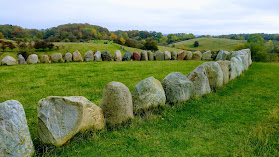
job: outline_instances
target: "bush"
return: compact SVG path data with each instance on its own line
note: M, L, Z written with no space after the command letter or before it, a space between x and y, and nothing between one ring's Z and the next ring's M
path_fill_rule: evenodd
M278 62L278 54L274 53L269 53L270 62Z
M234 51L236 51L241 50L246 48L245 45L245 44L240 43L238 44L234 47Z
M198 47L199 46L199 42L197 41L194 42L194 47Z
M157 51L158 49L158 42L154 40L147 40L145 44L144 45L143 49L148 50Z
M258 62L265 62L269 61L269 56L266 50L265 43L264 39L262 38L260 34L250 34L248 37L247 42L245 46L251 50L252 60Z

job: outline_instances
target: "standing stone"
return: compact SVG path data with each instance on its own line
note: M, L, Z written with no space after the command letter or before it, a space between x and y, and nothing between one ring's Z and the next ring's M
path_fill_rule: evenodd
M236 78L238 76L242 74L243 69L242 62L238 59L236 57L232 57L231 59L231 63L230 76L230 80L232 80Z
M172 50L171 53L171 60L177 60L177 52L174 50Z
M41 56L41 63L50 63L49 56L44 54L44 55Z
M27 61L28 64L35 64L40 62L37 55L36 54L32 54L28 56Z
M117 49L114 53L114 61L122 61L122 55L120 51L118 50Z
M207 63L203 63L203 65L205 68L207 75L207 77L209 81L210 87L212 91L215 90L216 90L222 87L223 85L223 73L221 68L219 64L215 62L205 62Z
M186 60L192 60L193 56L192 52L191 51L187 51L184 58Z
M200 61L202 57L202 53L199 51L195 51L193 54L193 55L192 59L195 60Z
M147 51L148 55L148 57L149 61L153 61L154 59L154 57L153 52L149 51Z
M95 130L99 130L104 128L105 124L103 113L101 108L94 104L84 97L80 96L61 97L59 96L49 96L49 97L42 99L38 102L38 109L37 107L38 115L38 130L39 136L42 142L46 144L52 144L56 146L60 146L64 144L76 134L79 132L84 132L84 131L93 129Z
M18 56L18 64L26 64L25 58L20 54Z
M165 61L166 60L171 60L171 53L169 51L165 51L164 54Z
M236 51L232 53L231 57L239 57L239 58L242 62L244 70L248 70L249 66L249 56L248 52L244 50L239 50L241 51Z
M203 95L207 94L211 92L211 88L210 87L209 82L204 65L200 65L187 75L188 79L193 82L194 86L194 91L195 95L199 96L200 98Z
M73 61L73 57L71 53L69 52L68 51L65 55L65 62L72 62Z
M139 60L144 61L148 61L148 55L146 51L142 51L141 54L141 59Z
M101 53L102 52L98 51L94 54L94 61L102 61Z
M126 122L134 117L133 112L132 97L130 92L128 88L122 83L113 81L113 82L108 83L104 88L103 92L103 96L101 102L99 106L103 109L105 119L107 124L110 126L118 125L122 123Z
M184 52L183 50L179 52L178 55L177 60L184 60L185 54L185 50Z
M77 49L73 54L73 61L76 62L82 62L83 60L83 59L79 51Z
M122 61L130 61L132 57L132 52L128 51L124 54Z
M217 58L216 56L216 61L221 60L226 60L226 59L228 56L229 52L227 51L220 50L218 53Z
M32 140L30 134L23 106L18 101L14 100L9 100L2 103L0 103L0 156L3 157L22 156L31 157L34 153L34 148Z
M251 54L251 50L249 49L244 49L241 51L246 51L246 52L248 55L248 65L250 66L252 63Z
M51 60L53 63L60 63L64 62L63 59L62 54L60 53L54 53L53 55L52 53Z
M134 51L133 54L133 60L136 61L140 61L141 56L140 52L136 51Z
M133 102L133 109L135 113L140 113L140 112L148 110L149 108L156 107L160 105L164 105L166 101L165 93L160 81L159 81L153 77L149 77L141 81L136 85L132 94Z
M220 66L223 73L223 84L227 84L229 82L230 78L230 65L231 65L230 61L224 60L226 61L219 60L221 61L217 61L217 62Z
M185 102L186 101L192 97L194 93L194 86L193 84L186 76L179 72L172 72L163 79L162 84L163 87L166 95L166 101L167 103L172 105Z
M110 51L104 51L101 53L102 61L113 61L112 56L109 52Z
M159 50L155 52L154 55L154 59L157 60L164 60L164 53L163 53Z
M212 55L210 50L205 52L202 54L202 60L211 60L211 57Z
M14 59L14 58L10 56L7 56L3 58L1 62L1 65L16 65L17 63L16 59Z
M87 51L84 55L84 61L89 62L90 61L94 61L94 56L93 51L89 50L91 51Z

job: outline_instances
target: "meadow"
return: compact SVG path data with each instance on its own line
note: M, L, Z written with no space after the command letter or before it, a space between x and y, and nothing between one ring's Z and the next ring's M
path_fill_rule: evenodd
M24 106L30 131L36 150L36 156L276 156L279 152L278 130L279 126L279 102L278 93L279 85L279 64L271 63L254 63L244 75L231 82L221 89L200 99L193 99L183 104L172 107L167 105L158 111L146 115L142 117L136 117L129 125L110 130L104 130L103 132L79 134L62 147L55 147L47 145L43 145L39 142L37 130L37 104L40 99L49 96L83 96L98 105L102 97L102 91L105 85L112 81L118 81L123 83L132 91L138 82L148 77L153 76L160 81L171 72L181 72L185 75L204 62L192 61L150 61L146 62L97 62L67 63L6 66L0 66L0 102L12 99L20 101Z

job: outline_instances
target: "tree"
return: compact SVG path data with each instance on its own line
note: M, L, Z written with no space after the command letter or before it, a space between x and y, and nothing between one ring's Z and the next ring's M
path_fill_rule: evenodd
M5 41L1 41L1 48L3 51L4 52L7 47L7 45Z
M124 45L126 41L122 36L119 40L120 40L122 46L123 45Z
M145 44L144 45L143 49L148 50L157 51L158 49L158 42L154 40L147 40Z
M0 39L4 39L4 36L2 32L0 32Z
M117 40L117 36L112 32L110 36L110 40L113 41Z
M199 42L197 41L194 42L194 47L198 47L199 46Z
M246 45L246 47L250 48L253 61L260 62L265 62L269 60L268 58L269 56L266 50L265 43L264 39L262 38L260 34L250 34L248 37Z

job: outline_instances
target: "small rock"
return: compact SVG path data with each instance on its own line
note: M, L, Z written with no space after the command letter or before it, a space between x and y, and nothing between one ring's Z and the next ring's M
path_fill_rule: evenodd
M141 61L148 61L148 55L146 51L142 51L141 54Z
M83 62L83 59L79 51L77 49L73 54L73 61L76 62Z
M28 64L35 64L40 62L37 55L36 54L32 54L28 56L27 61Z
M130 61L132 58L132 52L128 51L124 54L124 55L122 60L125 61Z
M102 52L98 51L94 54L94 61L102 61L101 53Z
M117 49L114 53L114 61L122 61L122 55L120 51L118 50Z
M91 51L87 51L84 55L84 61L88 62L93 61L94 61L94 56L93 51L89 50Z
M166 52L165 50L164 55L165 60L171 60L171 53L167 51Z
M140 52L136 51L134 52L133 53L133 60L136 61L140 61L141 56Z
M49 56L44 54L44 55L41 56L41 63L50 63Z
M20 54L18 56L18 64L26 64L25 58Z
M16 65L17 63L16 59L14 59L14 58L10 56L7 56L3 58L1 62L1 65L10 65L8 66L12 65Z
M191 59L195 60L200 61L202 57L202 53L200 51L196 51L194 52L192 57L194 57Z
M110 51L104 51L101 53L102 61L113 61L112 56L109 52Z
M73 57L71 53L69 52L68 51L65 55L65 62L72 62L73 61Z
M53 55L52 53L51 60L53 63L60 63L64 62L63 59L62 54L60 53L54 53Z
M171 53L171 60L177 60L177 52L174 50L172 50Z
M212 55L210 50L205 52L202 54L202 60L211 60L211 57Z

